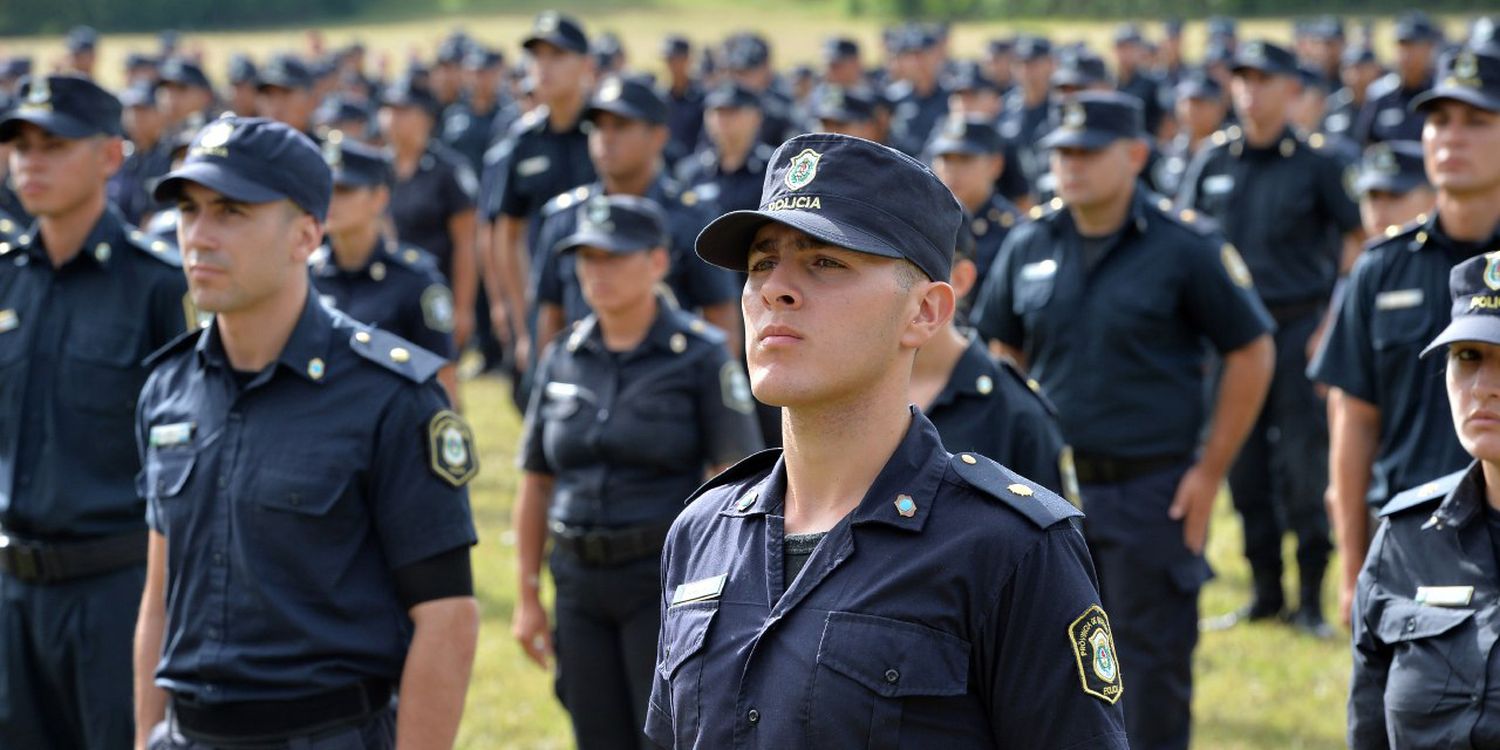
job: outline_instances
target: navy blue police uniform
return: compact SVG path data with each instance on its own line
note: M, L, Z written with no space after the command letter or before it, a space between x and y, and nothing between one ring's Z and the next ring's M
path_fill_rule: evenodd
M976 240L973 258L980 280L985 278L1004 240L1014 226L1023 219L1023 214L998 191L994 191L978 206L966 216L968 227ZM925 152L931 159L948 154L970 154L982 156L1005 156L1005 143L992 123L981 120L949 117L926 146Z
M701 199L715 203L721 211L752 209L759 205L761 188L773 148L757 141L750 149L743 163L730 172L724 170L718 149L711 145L705 147L679 165L677 176L679 182L695 192ZM753 92L736 84L724 84L710 91L705 100L705 108L759 108L759 99Z
M1488 503L1484 462L1475 461L1465 468L1396 495L1381 511L1382 520L1357 582L1353 617L1353 666L1348 705L1348 746L1357 750L1415 747L1494 747L1500 744L1500 692L1494 688L1500 669L1495 646L1500 637L1500 512ZM1436 370L1444 367L1431 362L1470 342L1500 344L1500 297L1494 292L1500 275L1500 254L1490 253L1455 265L1450 276L1452 320L1420 354ZM1447 367L1462 366L1458 360L1449 358Z
M418 160L414 172L405 176L397 175L392 186L389 209L399 241L421 248L434 256L444 277L451 281L455 243L449 223L454 217L474 209L478 183L473 171L459 154L444 146L437 137L433 137ZM385 89L383 105L418 107L436 118L437 101L425 87L407 81Z
M659 300L656 316L643 341L628 352L607 349L601 323L591 314L558 338L539 363L518 459L521 469L555 479L547 512L552 548L550 567L556 587L557 693L571 717L580 748L647 747L642 735L660 621L661 550L668 528L710 467L728 465L763 447L743 367L725 352L723 333ZM574 233L559 240L555 252L569 254L583 246L617 253L642 252L664 245L665 218L652 202L633 196L610 196L579 220Z
M818 540L785 534L786 467L778 449L748 458L699 489L670 531L663 556L662 630L646 732L659 746L684 748L812 747L827 748L975 746L1028 747L1125 747L1119 702L1128 681L1114 652L1108 616L1100 605L1087 549L1077 527L1079 512L1051 492L974 453L949 454L930 421L914 408L909 429L857 507ZM700 236L698 254L726 268L745 268L749 243L759 228L772 220L852 250L908 259L932 279L948 279L962 212L951 195L923 165L892 149L845 135L800 135L777 149L761 210L723 215Z
M507 132L509 125L518 115L515 105L503 94L496 92L488 107L481 109L470 95L444 109L438 131L440 140L451 150L464 158L466 164L476 175L482 167L484 153ZM476 48L468 52L463 61L465 68L471 70L486 70L504 64L500 53L484 48Z
M1006 97L999 125L1001 135L1018 148L1019 162L1026 184L1033 185L1049 170L1047 155L1036 148L1036 142L1047 132L1050 115L1050 102L1046 97L1034 106L1028 106L1025 100L1024 87L1018 86ZM1052 53L1051 43L1047 39L1039 37L1021 37L1016 44L1016 54L1019 60L1031 60L1050 57Z
M1274 142L1262 147L1253 146L1241 135L1205 149L1189 169L1178 197L1178 205L1213 218L1242 253L1260 295L1276 322L1276 369L1266 403L1229 476L1233 500L1244 521L1245 554L1253 570L1255 594L1248 616L1253 619L1280 614L1285 601L1282 585L1282 536L1288 530L1296 536L1300 591L1298 623L1321 631L1321 581L1332 546L1323 498L1328 481L1326 408L1307 377L1307 343L1320 324L1338 273L1344 235L1361 227L1358 209L1349 192L1344 166L1332 154L1312 148L1289 128ZM1236 70L1254 69L1278 76L1299 76L1292 53L1273 44L1257 41L1244 45L1233 62Z
M890 122L890 142L892 146L912 156L919 156L934 130L948 113L949 92L940 80L927 92L918 91L911 81L903 80L890 85L883 94L893 107ZM895 53L926 52L938 43L930 30L915 24L899 31L895 40Z
M125 149L126 155L119 169L111 176L108 184L110 201L119 209L127 222L139 225L142 219L157 208L149 195L149 184L171 169L171 139L166 133L154 144L127 142ZM126 89L119 96L123 108L155 107L155 85L141 82Z
M217 323L176 340L153 356L154 369L141 394L135 437L143 466L136 486L147 502L146 521L166 542L165 623L155 682L170 694L169 717L153 734L152 748L191 750L228 745L286 748L314 746L384 748L394 747L394 695L414 630L408 609L429 599L472 595L467 549L476 541L465 485L478 471L472 436L463 419L452 412L434 376L445 360L389 333L325 308L310 289L289 338L273 363L257 373L237 372L228 359ZM157 184L156 197L170 200L190 181L237 200L262 202L283 196L322 222L331 192L331 177L313 142L278 122L236 118L218 120L199 133L184 165Z
M1162 144L1159 156L1148 176L1152 189L1166 197L1175 197L1190 164L1199 150L1211 143L1222 145L1229 137L1225 130L1218 130L1206 140L1193 144L1188 133L1180 133L1170 140ZM1215 80L1202 72L1191 72L1184 75L1175 86L1174 92L1177 99L1198 99L1219 102L1225 101L1222 86Z
M703 136L704 120L704 89L698 81L690 79L676 89L665 83L659 89L667 105L667 125L669 132L669 140L664 152L664 156L669 169L673 169L678 162L697 151ZM691 44L685 37L673 34L662 40L662 56L663 60L689 56L692 50Z
M1063 438L1072 446L1089 544L1099 568L1104 602L1116 616L1121 659L1132 675L1135 694L1124 703L1133 747L1186 747L1189 740L1193 650L1198 638L1197 593L1212 574L1207 562L1184 544L1182 523L1167 516L1179 482L1194 460L1206 421L1205 340L1220 354L1237 350L1269 332L1271 323L1234 248L1211 230L1163 209L1137 184L1123 226L1110 238L1084 238L1060 202L1011 233L985 285L973 318L982 335L1024 352L1029 373L1058 405ZM1084 93L1065 105L1063 125L1041 142L1046 147L1100 148L1119 138L1145 138L1135 99L1116 93Z
M452 293L434 257L419 247L378 236L363 264L356 268L341 268L329 240L310 259L311 276L321 302L363 323L386 330L448 360L458 359L453 335L454 314ZM372 188L391 185L393 178L389 157L384 152L362 144L330 136L322 150L337 187Z
M1358 95L1348 86L1340 86L1327 96L1325 113L1319 129L1325 133L1336 135L1353 140L1354 128L1368 91L1362 92ZM1341 58L1341 65L1347 68L1362 65L1378 65L1378 61L1372 48L1367 44L1358 42L1347 47Z
M1412 108L1411 103L1431 88L1434 82L1429 71L1427 78L1413 86L1406 86L1398 72L1391 72L1368 85L1365 102L1349 135L1361 145L1390 140L1420 140L1425 117ZM1443 39L1442 30L1420 11L1409 11L1396 21L1395 34L1398 44L1426 44L1440 49Z
M24 748L128 747L132 741L131 654L132 625L124 615L139 606L147 545L143 503L133 489L140 464L129 439L136 398L148 375L142 359L196 323L176 251L166 243L149 241L112 207L105 207L73 258L55 267L37 226L0 241L0 738L0 744ZM23 83L17 107L0 119L0 142L13 140L24 122L66 139L121 136L120 105L113 96L82 78L51 76Z

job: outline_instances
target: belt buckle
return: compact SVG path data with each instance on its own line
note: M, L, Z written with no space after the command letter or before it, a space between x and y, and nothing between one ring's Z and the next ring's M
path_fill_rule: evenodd
M601 534L583 534L579 539L583 560L596 565L601 565L607 562L608 545L606 540Z
M29 546L20 543L14 538L4 534L0 534L0 552L8 561L7 567L14 576L25 581L34 581L40 578L40 568L37 550Z

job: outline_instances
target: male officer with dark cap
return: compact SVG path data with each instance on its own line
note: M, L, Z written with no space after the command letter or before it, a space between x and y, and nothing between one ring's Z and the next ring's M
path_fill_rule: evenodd
M1346 48L1340 70L1340 86L1328 98L1322 131L1351 139L1361 111L1368 100L1369 86L1384 74L1384 70L1371 47L1364 43L1356 43Z
M1055 69L1050 42L1044 37L1022 36L1016 43L1015 52L1018 63L1018 85L1006 99L999 127L1001 134L1018 148L1019 165L1027 184L1031 185L1047 171L1047 156L1035 148L1036 141L1046 132L1050 111L1051 76Z
M943 123L926 149L934 173L953 193L962 207L976 246L971 258L980 281L986 278L1004 239L1022 218L1021 212L994 188L1005 165L1004 142L990 120L950 116ZM974 301L966 295L959 298L959 309L966 312ZM977 292L978 284L970 284L970 290Z
M465 158L469 167L476 175L483 165L483 156L490 146L506 133L517 112L508 97L501 95L501 82L505 73L504 58L499 52L475 45L467 54L462 63L463 73L466 81L463 98L444 109L439 127L439 136L443 144Z
M901 30L894 41L901 79L887 87L884 95L893 105L890 140L892 146L912 156L919 156L935 127L948 112L948 95L940 76L944 60L939 48L939 41L931 30L920 24L911 24Z
M556 197L543 208L538 246L551 247L576 231L581 209L609 195L633 195L649 199L662 210L667 226L670 263L665 280L679 308L701 316L726 332L728 352L741 352L740 323L736 302L740 280L733 274L703 262L691 250L697 235L717 213L713 203L702 201L695 190L685 190L660 169L660 159L666 140L666 104L654 90L642 81L612 77L602 82L583 115L590 124L589 150L600 180ZM573 254L553 253L536 259L533 298L537 307L537 341L551 341L560 331L586 317L590 311L576 273Z
M661 52L667 75L660 91L667 104L667 125L670 135L664 154L670 172L681 160L697 151L704 126L704 90L692 74L691 65L692 45L686 37L675 34L663 38Z
M436 375L447 391L451 402L458 403L457 393L454 296L435 256L407 241L393 242L382 233L382 220L390 203L395 177L390 155L383 151L349 139L338 131L331 131L324 143L323 156L333 175L333 191L326 224L326 243L315 252L310 262L314 284L322 302L363 323L394 333L449 361Z
M750 274L742 298L752 390L758 399L784 407L785 449L757 453L701 487L669 533L663 557L662 629L646 732L660 746L684 748L777 747L1126 747L1119 701L1136 678L1115 656L1109 618L1100 605L1076 510L1049 491L976 453L949 454L929 420L908 403L914 353L949 325L956 299L948 280L963 210L927 167L893 149L841 135L796 136L777 150L758 210L727 213L704 230L697 247L705 260Z
M186 750L226 747L451 747L457 732L477 638L478 608L474 598L468 548L476 541L465 485L477 472L472 434L432 378L445 359L386 331L366 326L321 305L309 282L306 262L319 243L333 185L329 170L312 140L278 121L225 117L200 130L183 165L156 185L157 198L176 201L181 218L178 230L191 297L214 320L157 352L136 413L136 441L144 466L137 483L152 534L136 640L137 748Z
M759 140L762 118L758 97L750 90L736 83L726 82L710 91L705 100L705 130L709 145L679 167L678 180L697 193L701 199L715 202L720 209L726 211L747 209L758 204L759 194L773 149Z
M1177 205L1213 218L1245 258L1257 291L1276 322L1277 373L1264 409L1230 476L1231 494L1244 522L1245 554L1252 568L1254 592L1251 604L1210 623L1220 629L1240 621L1279 617L1284 609L1282 538L1288 530L1296 535L1300 599L1291 623L1310 635L1332 637L1321 610L1322 581L1331 547L1328 520L1321 498L1327 486L1325 406L1305 373L1337 275L1346 272L1359 252L1361 234L1358 212L1337 157L1304 141L1290 126L1289 107L1301 83L1292 53L1280 46L1258 40L1243 44L1234 60L1231 90L1241 132L1200 152L1184 177Z
M865 83L865 74L862 62L860 45L854 38L840 36L833 36L825 39L822 48L822 62L821 79L824 84L848 88L858 87Z
M1395 495L1464 466L1469 460L1453 435L1442 371L1418 360L1417 352L1449 322L1448 272L1458 261L1500 249L1500 163L1491 156L1500 148L1500 56L1493 50L1463 48L1446 56L1439 65L1436 85L1412 104L1426 119L1421 138L1427 178L1436 189L1436 210L1390 233L1364 250L1352 272L1310 377L1330 387L1330 486L1327 494L1343 564L1340 611L1346 619L1360 565L1368 548L1371 515Z
M254 62L247 55L237 54L230 58L227 69L227 80L229 87L224 97L227 110L239 116L252 116L257 112L258 82L258 71Z
M139 226L157 209L149 194L150 183L171 169L170 136L164 111L157 106L155 87L148 83L138 83L121 91L118 98L122 108L121 119L127 141L125 145L125 158L120 168L109 180L109 198L128 223Z
M761 114L759 138L765 145L772 148L797 131L795 124L794 101L775 86L775 74L771 66L771 52L769 42L754 32L743 32L731 36L725 43L725 58L730 80L751 92L758 100L758 108Z
M1222 88L1214 79L1199 71L1184 74L1175 87L1174 114L1178 133L1162 146L1160 156L1150 173L1149 180L1154 189L1168 197L1175 196L1189 165L1200 151L1216 137L1223 141L1229 136L1220 130L1228 113L1229 105Z
M82 25L71 28L64 39L67 55L64 64L66 70L71 74L92 79L95 74L99 36L96 30L89 26Z
M527 292L531 260L541 251L534 244L540 212L548 199L595 179L581 122L593 82L593 59L588 53L588 38L576 20L551 10L537 15L531 32L523 42L535 80L534 97L542 104L518 120L504 140L486 154L479 205L481 220L491 226L479 229L489 240L479 246L487 261L483 264L485 288L491 304L491 317L496 333L513 341L516 367L524 370L532 358Z
M974 316L978 330L1024 366L1058 406L1063 437L1072 446L1090 548L1098 566L1104 603L1114 613L1121 661L1133 681L1124 712L1132 748L1185 748L1189 746L1193 651L1198 639L1198 591L1212 574L1203 556L1213 504L1222 482L1258 412L1269 383L1273 357L1270 320L1256 296L1242 259L1221 236L1162 208L1136 181L1149 152L1138 100L1117 92L1088 92L1063 102L1059 126L1038 144L1049 149L1060 195L1038 218L1011 232L983 289ZM1224 359L1223 372L1211 403L1205 403L1207 343Z
M1359 164L1355 190L1358 195L1363 229L1368 237L1381 237L1387 233L1394 234L1406 224L1427 217L1435 207L1436 195L1426 176L1421 142L1409 141L1382 141L1366 148Z
M1138 25L1124 24L1115 30L1114 39L1115 83L1117 90L1137 97L1142 102L1147 132L1154 135L1158 132L1164 114L1159 90L1162 85L1149 69L1146 42Z
M48 75L24 82L17 106L0 117L0 141L11 148L10 163L20 198L37 221L12 241L0 241L0 739L0 745L19 748L127 747L131 741L130 624L122 617L140 597L146 558L143 506L133 487L140 464L129 442L136 397L149 372L140 363L150 353L198 322L185 292L179 258L168 244L148 241L107 202L106 180L122 164L121 106L113 96L84 78Z
M261 116L280 121L305 134L312 134L312 115L319 103L319 99L313 94L315 79L308 65L298 57L288 54L277 54L258 71L257 82L257 112Z
M876 121L875 105L872 99L873 93L864 88L848 89L834 85L821 86L814 92L810 115L809 131L817 132L840 133L878 142L882 142Z
M1395 23L1396 51L1394 70L1371 84L1366 93L1366 99L1350 136L1362 145L1384 140L1420 140L1424 119L1410 107L1411 102L1432 87L1436 58L1443 42L1443 31L1422 11L1407 11Z
M167 118L167 127L173 131L186 127L192 122L194 127L198 126L214 117L215 100L213 86L199 64L187 59L174 57L166 60L160 68L158 87L156 91L158 104Z

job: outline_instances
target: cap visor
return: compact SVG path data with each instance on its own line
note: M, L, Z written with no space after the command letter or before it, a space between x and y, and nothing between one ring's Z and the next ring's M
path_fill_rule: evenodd
M1248 70L1254 70L1268 75L1279 76L1298 76L1296 71L1288 70L1274 64L1266 63L1251 63L1240 61L1233 61L1229 64L1231 73L1238 73Z
M1500 317L1488 315L1469 315L1453 321L1418 355L1424 358L1433 352L1455 342L1472 341L1500 345Z
M1403 195L1425 183L1424 179L1408 176L1369 175L1363 176L1356 180L1355 187L1356 194L1363 195L1372 191L1377 191Z
M37 126L51 134L65 139L78 139L100 134L102 131L68 115L46 110L25 111L17 110L7 114L0 121L0 142L8 142L16 137L22 124L29 123Z
M188 182L199 184L235 201L251 204L267 203L288 198L288 196L226 170L218 163L201 161L189 163L165 176L155 184L152 191L153 197L159 201L172 200L180 194L183 185Z
M854 227L836 222L821 214L797 210L770 211L742 210L725 214L714 220L699 234L695 244L697 254L705 261L717 266L739 272L746 271L748 253L756 232L767 223L779 223L801 231L830 245L888 258L904 258L905 254L869 234Z
M591 231L580 231L566 237L556 243L553 247L553 252L557 254L564 254L572 252L586 246L601 249L611 253L622 254L646 251L652 249L653 245L625 242L617 235Z
M1442 100L1450 100L1459 101L1487 111L1500 112L1500 97L1486 96L1480 91L1468 87L1448 86L1439 85L1417 96L1411 101L1409 108L1412 112L1425 113L1429 107Z
M376 177L349 172L336 171L333 176L333 183L335 187L356 188L374 188L386 183Z
M550 35L530 35L522 43L523 49L529 50L538 44L547 44L555 47L563 51L582 55L588 51L579 47L560 34Z
M949 154L990 155L1000 152L992 151L975 143L959 140L940 139L932 143L926 151L933 156L938 156Z
M617 100L612 102L592 104L584 112L584 119L591 121L600 113L610 113L624 118L656 124L660 124L637 109L628 105L624 100Z
M1101 131L1057 129L1049 133L1038 141L1036 145L1041 149L1070 148L1079 148L1087 150L1097 150L1102 149L1126 137L1118 134Z

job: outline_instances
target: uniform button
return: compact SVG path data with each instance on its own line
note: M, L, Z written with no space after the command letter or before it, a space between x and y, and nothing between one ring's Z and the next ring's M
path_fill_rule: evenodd
M760 714L758 710L752 708L748 712L747 716L748 720L751 724L757 724L760 719Z
M215 627L209 627L206 631L208 637L216 640L219 636L219 630Z
M224 559L223 554L218 552L214 552L212 556L212 560L214 564L222 564Z
M608 409L601 409L598 414L597 420L602 423L608 420L610 413Z
M886 681L893 684L899 681L900 677L899 671L895 669L888 669L884 675Z
M229 485L229 481L227 475L221 475L218 480L217 485L219 489L227 489Z
M1405 630L1408 632L1413 632L1416 627L1415 619L1413 618L1408 620Z

